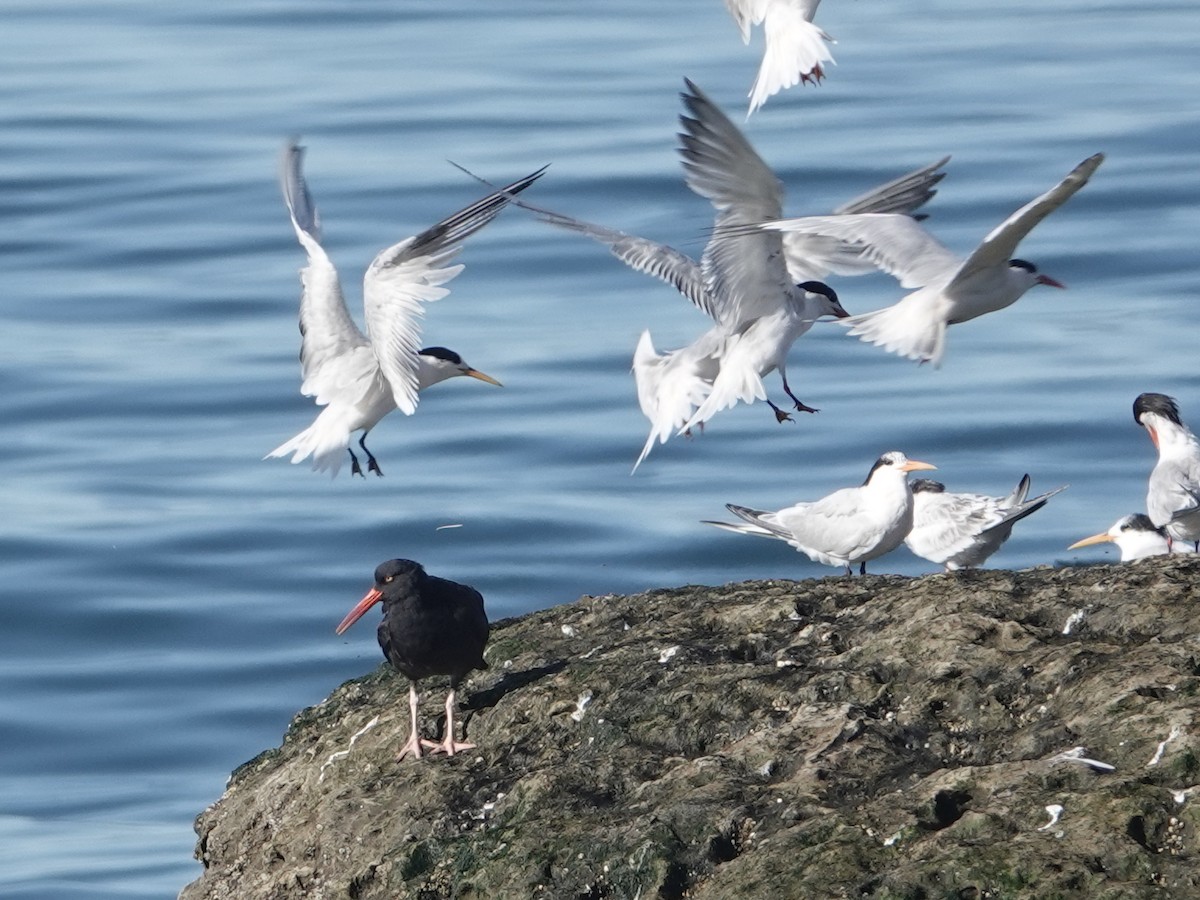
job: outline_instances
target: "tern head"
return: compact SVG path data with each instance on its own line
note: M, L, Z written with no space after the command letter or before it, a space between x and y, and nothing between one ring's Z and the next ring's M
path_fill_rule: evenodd
M1176 401L1169 396L1159 393L1146 392L1139 395L1135 400L1133 406L1133 415L1136 422L1146 428L1155 446L1160 446L1155 417L1159 417L1177 426L1182 427L1182 422Z
M890 451L881 455L874 463L863 485L869 485L877 475L898 473L903 479L909 472L921 470L935 470L936 466L922 461L910 460L901 451Z
M841 305L835 291L825 283L818 281L808 281L797 284L797 288L807 295L811 295L815 301L815 316L831 315L837 318L846 318L850 315Z
M1138 513L1124 516L1118 520L1105 532L1082 539L1069 546L1068 549L1075 549L1106 542L1115 543L1120 548L1122 561L1137 559L1147 556L1165 554L1168 550L1168 538L1164 528L1156 527L1146 514Z
M473 368L465 362L459 354L445 347L436 346L424 348L419 351L419 356L423 357L425 362L438 376L435 381L457 376L469 376L493 385L502 386L500 382L488 375Z
M1022 259L1013 258L1009 262L1009 266L1011 270L1021 270L1026 274L1030 281L1030 286L1038 284L1049 286L1061 289L1065 289L1065 285L1057 280L1038 272L1036 266L1032 263Z
M945 488L944 484L930 479L920 478L911 482L911 489L914 494L921 493L945 493Z

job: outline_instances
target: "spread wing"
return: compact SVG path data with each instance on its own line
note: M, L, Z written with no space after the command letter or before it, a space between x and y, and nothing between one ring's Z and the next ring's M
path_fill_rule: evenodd
M1040 222L1086 184L1091 176L1104 160L1104 154L1097 153L1080 163L1060 182L1052 188L1015 212L987 235L979 246L965 261L949 287L953 289L954 283L968 278L980 269L1006 264L1014 255L1019 242Z
M782 240L777 233L745 231L730 234L729 226L746 225L782 216L783 186L730 119L689 79L682 99L690 115L681 115L680 152L687 185L696 193L710 201L716 210L714 231L701 260L710 292L718 305L717 319L732 331L747 322L777 310L792 286L782 256Z
M542 220L557 227L585 235L608 247L613 255L631 268L670 284L708 316L717 319L717 306L708 288L700 264L685 254L667 245L612 229L590 223L522 202L523 207L538 214Z
M345 302L336 269L321 245L319 216L303 175L304 148L292 140L284 148L281 160L281 189L295 233L308 258L307 264L300 272L302 287L299 315L301 341L302 394L315 397L317 404L325 404L348 385L371 373L374 367L368 341L351 318Z
M892 213L863 213L844 215L805 217L764 221L760 228L790 234L817 235L834 239L859 248L863 258L894 277L906 288L915 288L946 281L958 270L961 260L931 235L911 216Z
M790 278L796 283L823 279L832 274L847 276L867 274L876 270L876 264L864 254L862 246L827 236L792 232L783 234L783 245ZM937 193L935 187L947 174L941 170L951 158L947 157L881 185L832 210L832 215L848 215L866 213L891 213L911 215Z
M378 364L391 389L398 408L408 415L415 411L418 391L418 356L424 304L440 299L450 291L442 286L455 277L464 267L450 264L465 239L488 223L520 192L542 176L543 169L490 194L413 237L407 238L378 254L364 276L364 304L367 329Z

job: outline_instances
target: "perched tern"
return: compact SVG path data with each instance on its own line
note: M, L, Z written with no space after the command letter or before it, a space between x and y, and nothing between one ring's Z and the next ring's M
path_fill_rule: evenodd
M749 44L752 26L762 25L764 34L764 55L757 77L749 95L750 102L747 118L763 105L769 97L800 82L818 84L825 76L824 65L835 62L826 44L836 42L812 21L821 0L725 0L727 8L739 27L744 44Z
M944 353L947 327L1008 307L1036 284L1062 288L1063 284L1039 272L1032 263L1011 257L1021 240L1041 221L1080 189L1105 159L1099 152L1083 161L1057 185L1018 210L986 236L981 244L964 260L942 245L909 215L872 214L764 220L762 229L797 234L819 235L861 246L866 257L897 279L904 288L920 288L890 307L846 318L841 324L848 326L852 335L914 360L940 365Z
M1175 399L1159 393L1143 393L1136 398L1133 407L1134 420L1147 430L1158 452L1159 459L1150 476L1147 499L1147 512L1154 525L1165 528L1169 542L1184 541L1192 543L1195 550L1200 548L1200 442L1180 418Z
M728 504L726 508L747 524L707 521L703 523L734 532L783 540L815 561L829 566L844 566L849 574L853 574L853 564L858 563L860 574L866 574L866 563L891 551L901 544L913 525L913 494L907 479L908 472L935 469L931 464L909 459L898 450L885 453L874 463L863 486L841 489L819 500L799 503L776 513Z
M1156 526L1145 514L1137 513L1124 516L1118 520L1105 532L1082 539L1070 545L1068 549L1074 549L1106 542L1115 544L1119 550L1121 563L1158 555L1166 555L1172 551L1165 528ZM1175 552L1192 552L1181 542L1174 547Z
M490 630L482 595L471 586L429 575L420 564L408 559L393 559L376 567L374 586L337 626L335 634L341 635L376 603L382 601L383 615L377 631L379 645L390 664L409 679L410 736L399 752L397 760L409 755L419 759L423 747L451 755L476 745L455 740L455 699L458 686L471 670L489 668L483 657ZM443 740L439 743L420 739L417 717L419 681L430 676L450 676L450 686L445 705L446 722Z
M669 283L716 324L687 347L658 353L648 330L640 337L632 365L641 409L651 424L649 436L633 468L637 469L656 443L665 443L672 434L687 431L740 400L766 399L779 422L790 416L768 398L761 378L778 367L785 390L800 411L813 411L793 395L786 379L785 356L792 343L821 315L846 316L833 290L819 280L829 274L854 275L874 271L874 264L863 258L862 248L834 239L809 235L723 234L722 224L752 223L765 216L782 215L783 186L730 119L689 80L682 98L691 116L682 116L681 153L689 187L715 205L717 225L700 261L666 245L539 207L518 199L515 204L533 212L549 224L590 237L632 269ZM949 157L885 183L831 211L834 216L872 212L911 213L933 197Z
M1065 489L1060 487L1027 500L1031 478L1026 474L1008 497L994 497L982 494L947 492L943 484L927 479L915 479L911 486L914 498L913 525L904 542L915 555L944 566L947 571L981 566L1009 537L1016 522L1042 508L1051 497Z
M349 447L351 433L362 431L359 443L368 460L368 469L382 475L378 463L365 444L366 436L379 420L398 407L408 416L415 412L419 391L454 376L469 376L498 386L500 382L468 365L458 354L443 347L419 348L424 304L450 293L444 285L462 271L463 265L449 265L465 239L491 221L512 198L542 176L543 169L487 196L429 228L380 252L366 271L363 288L367 336L355 325L345 302L336 270L320 243L320 222L302 173L304 148L291 141L283 152L281 178L283 194L297 238L308 255L308 265L301 270L302 292L300 307L302 393L324 407L311 426L268 454L267 459L292 454L292 464L312 457L314 470L329 470L335 477L348 451L353 474L363 474L357 457Z

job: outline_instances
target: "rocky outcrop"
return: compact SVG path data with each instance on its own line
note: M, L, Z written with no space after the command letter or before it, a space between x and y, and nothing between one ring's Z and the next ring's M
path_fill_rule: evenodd
M407 730L407 682L383 666L297 716L281 744L236 770L224 796L197 819L198 855L206 870L181 898L580 898L905 898L1200 897L1200 730L1196 723L1200 677L1200 560L1162 557L1122 566L762 582L656 591L636 596L594 597L496 624L487 654L492 669L474 674L460 694L469 737L479 748L456 756L393 761ZM422 708L432 733L443 687L430 681Z

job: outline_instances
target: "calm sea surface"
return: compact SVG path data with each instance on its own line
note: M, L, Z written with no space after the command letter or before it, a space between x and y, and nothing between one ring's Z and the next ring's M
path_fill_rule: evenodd
M425 334L505 382L502 390L461 378L430 391L415 418L391 415L371 435L386 478L334 480L262 455L312 421L315 407L298 393L297 272L303 261L278 196L276 158L286 137L301 134L328 244L357 316L361 273L376 251L475 199L480 190L445 162L450 158L498 181L553 163L532 201L699 253L712 210L683 186L674 148L682 78L689 75L741 122L760 47L745 48L719 0L416 2L27 1L0 5L0 194L3 326L0 333L5 595L0 615L0 895L5 898L168 897L197 875L192 817L221 794L229 770L279 740L291 714L380 663L372 623L336 639L331 629L368 586L376 563L402 555L482 589L494 619L598 594L681 584L834 574L778 543L743 539L699 525L731 502L774 508L860 481L879 452L894 448L935 463L949 488L1004 493L1027 471L1038 489L1072 487L1022 526L992 563L1012 568L1114 557L1063 548L1141 506L1154 451L1129 414L1137 392L1170 392L1199 425L1200 7L1191 0L1123 4L1076 0L1018 0L1006 4L829 0L818 21L839 40L828 82L775 96L745 129L789 188L788 211L819 213L902 171L954 154L929 225L951 247L966 252L999 221L1097 150L1109 156L1091 184L1038 228L1020 250L1071 290L1034 290L1012 309L951 330L944 369L921 368L819 326L792 351L792 385L822 413L779 427L762 404L722 413L700 439L672 441L628 476L646 432L627 369L639 332L650 327L659 347L679 347L707 325L673 290L626 270L598 246L510 211L469 242L451 297L429 308ZM888 277L833 281L851 312L878 308L901 296ZM935 568L900 550L872 569L917 575Z

